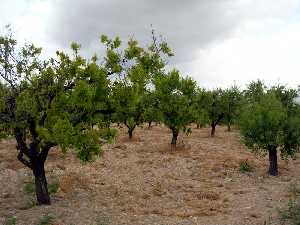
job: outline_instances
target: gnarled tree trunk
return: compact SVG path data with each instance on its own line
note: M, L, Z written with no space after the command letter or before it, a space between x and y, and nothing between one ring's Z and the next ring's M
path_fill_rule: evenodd
M49 193L48 191L47 180L45 175L44 162L35 162L35 164L33 166L33 172L35 179L36 196L38 205L51 205Z
M128 128L128 131L129 139L132 139L133 135L134 128Z
M179 133L177 129L172 129L172 136L171 147L172 149L176 148L176 146L178 134Z
M19 152L18 156L18 160L26 166L32 170L35 180L35 186L37 202L38 205L48 205L51 203L47 185L47 182L45 174L45 170L44 166L49 150L57 144L51 143L45 143L39 150L38 144L39 142L37 141L36 134L32 128L31 132L34 139L30 144L28 148L25 137L24 133L26 133L17 127L15 130L15 136L17 143L17 148Z
M270 146L269 153L269 172L268 170L269 175L276 176L278 175L278 171L277 154L277 148L273 146L271 148Z

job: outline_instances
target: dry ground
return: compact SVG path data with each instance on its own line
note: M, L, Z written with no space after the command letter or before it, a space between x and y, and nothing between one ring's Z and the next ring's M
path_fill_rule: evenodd
M29 195L24 192L24 185L32 180L31 172L16 160L15 142L11 140L3 140L0 144L0 224L4 223L5 218L15 216L18 224L26 225L37 224L42 216L49 213L55 217L54 224L61 225L168 225L262 225L267 221L272 221L268 224L278 224L277 217L278 208L286 204L289 198L289 189L292 183L300 181L300 161L279 162L280 174L277 178L266 176L267 158L257 158L240 143L238 132L226 132L224 128L218 126L215 138L209 137L209 128L193 129L193 133L189 136L180 135L178 149L171 151L169 144L172 135L167 128L160 126L155 126L151 129L146 128L137 128L132 141L128 140L125 129L120 130L116 143L103 146L103 155L94 162L82 165L71 152L64 155L57 149L52 150L46 164L47 176L50 181L54 179L59 180L59 191L52 196L52 206L32 206ZM239 170L240 160L247 160L255 169L251 172L242 174Z

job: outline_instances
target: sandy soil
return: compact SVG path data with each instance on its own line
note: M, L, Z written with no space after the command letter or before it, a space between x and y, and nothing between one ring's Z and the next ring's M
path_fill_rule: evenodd
M32 180L31 171L24 167L16 159L15 141L11 140L0 141L0 224L4 223L5 218L15 216L18 224L26 225L35 224L46 214L54 215L54 224L61 225L168 225L248 225L279 224L277 219L278 209L286 204L290 196L289 191L291 184L300 181L300 161L279 161L280 174L277 178L266 176L267 159L255 157L241 142L237 132L226 132L224 127L218 127L215 138L209 137L209 128L193 129L193 133L189 136L180 135L179 140L179 147L175 150L170 149L171 134L167 128L160 126L155 126L151 129L145 128L135 129L133 141L128 140L125 129L120 130L118 138L114 144L108 144L103 147L103 155L94 162L87 164L81 164L72 151L64 155L57 149L52 149L46 164L47 176L50 182L55 179L59 181L59 191L52 196L52 206L31 206L32 197L24 192L24 186ZM239 172L239 163L246 158L253 168L253 172L243 173Z

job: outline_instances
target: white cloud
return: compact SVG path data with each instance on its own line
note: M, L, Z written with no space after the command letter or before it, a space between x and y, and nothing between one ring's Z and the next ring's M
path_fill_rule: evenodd
M252 80L258 79L262 79L269 85L280 82L294 87L300 84L300 66L299 62L300 56L300 23L286 25L278 30L273 30L268 33L259 34L258 31L261 30L261 24L257 24L257 30L252 26L250 31L241 33L239 32L234 36L222 42L198 52L197 59L193 62L192 71L193 77L201 84L207 87L225 86L233 85L234 81L238 84L244 85Z

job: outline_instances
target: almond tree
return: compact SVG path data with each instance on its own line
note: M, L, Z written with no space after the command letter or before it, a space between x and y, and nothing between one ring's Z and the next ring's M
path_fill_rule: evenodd
M158 76L155 81L156 96L159 101L159 109L162 114L162 119L165 125L171 129L172 133L172 139L171 144L172 148L176 148L177 139L179 132L187 130L187 126L191 123L193 119L192 100L195 94L196 83L190 78L182 78L177 70L173 70L165 75Z
M228 132L229 131L231 131L231 125L238 119L242 101L241 102L242 98L241 93L237 87L235 86L232 87L223 91L222 97L222 101L224 113L224 122L226 123Z
M207 107L209 103L208 100L207 91L204 89L198 88L196 91L195 98L194 96L193 101L192 108L194 117L193 122L195 122L197 125L197 129L201 128L208 124L209 123L208 108L209 107Z
M143 122L143 115L145 111L145 104L146 94L149 90L149 86L155 77L159 74L161 74L167 62L165 58L172 56L172 53L166 42L162 40L158 41L152 32L152 37L153 41L149 47L145 48L140 47L136 40L130 39L127 46L124 50L120 50L121 42L117 40L119 39L111 40L104 36L102 38L102 42L107 46L106 67L110 67L110 71L117 71L118 75L112 86L112 93L113 105L115 109L114 117L117 122L123 122L128 129L128 134L130 139L132 138L134 129L138 125Z
M105 69L101 69L94 61L89 63L78 55L80 45L72 43L73 57L61 52L57 52L57 58L43 64L39 59L40 49L31 44L26 44L19 50L16 41L10 34L0 37L0 120L0 137L13 136L16 141L19 161L32 170L35 180L37 204L50 204L50 200L44 166L49 152L54 146L59 146L64 152L70 149L74 149L78 157L84 161L92 160L94 155L98 155L100 151L97 132L91 128L91 123L95 114L107 111L104 99L107 95L108 83Z
M300 144L300 128L299 109L297 105L293 105L294 110L294 114L289 114L288 110L276 96L272 90L260 96L260 100L256 101L245 106L241 117L239 127L240 125L241 134L246 145L252 150L260 152L267 152L269 155L269 168L268 173L273 176L278 175L277 152L280 151L282 157L286 158L289 156L294 157L296 152L298 152Z
M223 96L222 98L223 92L221 89L216 89L218 90L215 90L207 92L207 98L208 98L207 102L207 107L208 115L211 126L211 137L214 137L215 135L216 126L219 125L224 118L225 114L224 111Z

